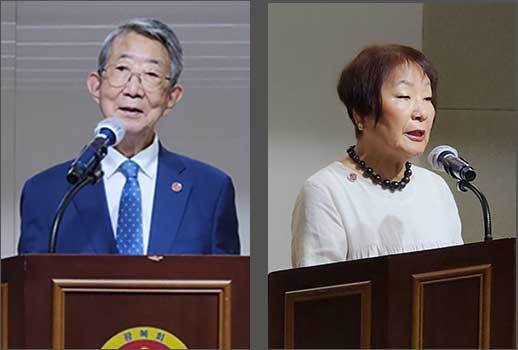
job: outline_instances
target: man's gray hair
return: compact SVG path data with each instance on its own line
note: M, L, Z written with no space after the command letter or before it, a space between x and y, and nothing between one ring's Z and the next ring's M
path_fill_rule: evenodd
M171 85L174 85L178 80L183 68L183 51L179 41L174 31L169 26L158 20L149 18L135 18L118 26L115 30L108 34L104 41L98 57L98 73L101 75L107 63L109 52L115 38L123 34L134 32L149 38L160 42L167 50L170 58L171 70Z

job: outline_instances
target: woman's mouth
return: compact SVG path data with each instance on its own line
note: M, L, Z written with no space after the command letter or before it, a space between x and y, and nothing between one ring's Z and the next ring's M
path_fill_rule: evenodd
M406 132L405 131L405 136L412 141L417 142L421 142L425 140L425 131L420 129L415 129L417 130L413 130Z

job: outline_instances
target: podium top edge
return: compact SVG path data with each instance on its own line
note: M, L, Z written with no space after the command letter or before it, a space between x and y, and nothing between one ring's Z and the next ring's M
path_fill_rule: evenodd
M515 242L516 247L516 237L506 237L487 241L472 242L459 245L445 247L429 249L379 256L361 259L331 262L323 264L300 267L278 270L272 271L268 273L268 278L274 278L278 275L282 275L294 270L301 271L305 270L322 268L323 266L330 267L336 267L345 264L364 264L368 262L374 264L378 264L405 256L424 254L433 254L438 251L442 250L463 249L469 249L476 246L487 245L500 244L504 245L511 244L506 241Z
M59 254L37 253L32 253L28 254L22 254L5 258L2 259L2 262L20 259L25 260L53 259L68 260L72 259L97 260L121 260L144 261L152 261L159 262L165 260L215 260L219 261L232 260L232 261L239 260L250 260L250 256L232 255L132 255L102 254Z

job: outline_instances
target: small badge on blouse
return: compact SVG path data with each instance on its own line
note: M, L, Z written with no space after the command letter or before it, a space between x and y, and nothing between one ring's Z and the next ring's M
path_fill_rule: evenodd
M353 173L350 173L347 178L350 182L355 182L357 179L357 174Z

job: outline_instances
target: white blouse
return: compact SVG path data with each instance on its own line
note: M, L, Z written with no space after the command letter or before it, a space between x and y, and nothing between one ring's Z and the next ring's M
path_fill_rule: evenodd
M370 179L364 177L359 171L351 169L340 162L336 161L307 179L296 201L292 219L292 265L296 267L313 265L415 251L463 244L461 233L461 224L457 207L450 189L441 177L423 168L413 165L411 181L402 191L391 192L383 189L378 185L374 185Z

